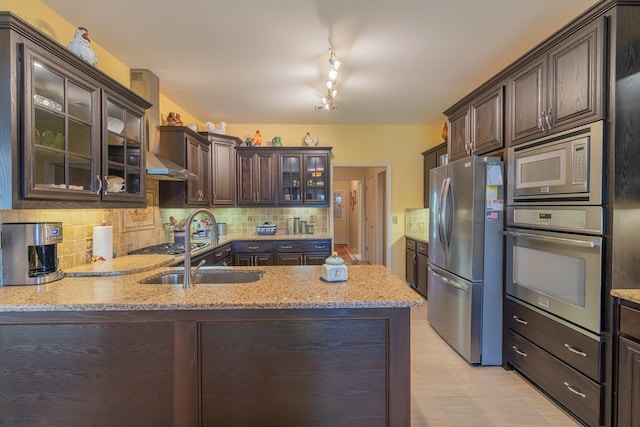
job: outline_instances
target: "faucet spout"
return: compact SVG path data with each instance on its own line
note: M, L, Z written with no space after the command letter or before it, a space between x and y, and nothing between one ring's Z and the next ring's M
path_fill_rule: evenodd
M184 260L185 270L183 288L189 288L193 287L193 275L194 273L191 268L191 227L192 221L197 215L202 214L207 216L212 220L211 239L211 245L215 245L218 241L217 224L215 217L212 212L204 208L198 208L191 212L186 221L185 246L185 262ZM196 269L202 265L202 262Z

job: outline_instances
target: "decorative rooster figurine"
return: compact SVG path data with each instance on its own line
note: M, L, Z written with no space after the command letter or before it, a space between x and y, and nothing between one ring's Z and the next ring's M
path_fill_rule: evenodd
M262 142L261 134L259 130L256 130L256 134L254 136L251 140L251 144L254 146L260 146Z
M309 132L307 132L304 138L304 142L309 146L315 146L318 144L318 140L319 140L317 136L312 138Z
M97 66L98 61L97 56L90 43L87 29L83 27L80 27L76 30L74 38L67 47L71 52L78 56L85 61L94 66Z

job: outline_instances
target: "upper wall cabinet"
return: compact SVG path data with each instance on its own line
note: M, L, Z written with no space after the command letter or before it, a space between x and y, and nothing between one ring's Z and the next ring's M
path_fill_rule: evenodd
M486 153L503 148L504 144L503 136L504 132L504 106L503 95L504 89L501 85L476 97L468 104L448 115L449 125L449 160L456 160L468 156Z
M0 194L0 209L55 207L59 208L90 207L144 206L146 202L145 193L145 166L146 137L143 117L149 103L43 34L10 13L0 13L0 111L4 112L0 118Z
M331 147L259 147L236 147L237 163L237 205L302 206L327 207L330 202L330 165Z
M329 202L328 190L329 186L329 152L325 150L318 150L313 152L295 153L279 153L279 170L278 177L280 198L278 203L282 206L287 205L305 205L328 206Z
M160 126L160 154L173 161L193 174L198 176L198 180L182 181L159 181L159 207L166 207L209 206L211 202L211 158L210 143L208 139L184 126Z
M603 45L605 22L600 18L530 61L508 78L508 116L510 145L514 145L552 133L562 131L601 118L603 114Z
M235 148L241 141L239 138L231 136L205 132L200 132L203 136L207 137L211 144L212 177L211 182L212 191L211 198L211 204L215 206L234 206L236 198L236 178L235 171L236 157Z

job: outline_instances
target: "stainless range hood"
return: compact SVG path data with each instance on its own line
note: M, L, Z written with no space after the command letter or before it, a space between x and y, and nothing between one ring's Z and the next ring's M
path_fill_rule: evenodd
M146 155L146 173L148 178L160 180L180 181L193 180L199 180L198 176L173 161L162 156L159 153L160 136L159 131L159 97L159 79L149 69L130 69L130 84L131 90L151 103L152 107L147 110L145 115L146 129L148 137L149 145Z

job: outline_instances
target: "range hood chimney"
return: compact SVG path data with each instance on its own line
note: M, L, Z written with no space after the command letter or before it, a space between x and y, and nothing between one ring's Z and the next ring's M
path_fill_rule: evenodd
M185 168L159 154L160 150L160 133L159 129L160 121L160 117L159 100L160 96L159 87L159 78L147 69L130 69L130 87L133 92L149 101L153 105L145 112L145 124L148 137L149 145L146 155L146 171L147 177L152 179L176 181L197 180L199 179L198 175L194 174Z

